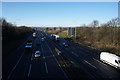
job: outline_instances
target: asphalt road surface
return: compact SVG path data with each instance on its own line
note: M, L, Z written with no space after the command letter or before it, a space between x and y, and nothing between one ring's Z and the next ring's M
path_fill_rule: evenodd
M62 44L63 42L67 41L67 40L60 38L60 41L58 42L53 41L51 35L47 33L40 31L37 32L37 37L35 38L32 37L32 35L29 36L27 40L16 49L14 51L10 56L3 61L2 68L2 79L9 79L13 80L24 79L35 79L46 80L50 79L55 80L61 79L59 80L70 80L69 77L59 63L59 62L56 58L55 51L51 44L62 52L62 54L79 66L87 75L91 77L91 79L96 80L100 79L101 80L105 79L110 80L120 80L120 70L114 68L104 63L99 60L99 51L93 50L81 45L76 44L70 41L67 42L69 43L69 47L65 48ZM31 52L27 52L25 51L25 47L26 43L28 40L32 40L33 45L33 48ZM34 58L34 54L36 50L40 50L42 54L43 55L39 58ZM41 41L42 35L46 35L45 41ZM39 43L40 43L40 45L36 45ZM8 45L11 47L13 46Z

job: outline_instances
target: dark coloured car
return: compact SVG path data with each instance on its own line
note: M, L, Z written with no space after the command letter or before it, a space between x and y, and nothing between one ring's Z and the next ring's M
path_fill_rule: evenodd
M36 51L35 52L34 57L36 58L41 56L41 52L38 50Z
M62 45L65 47L68 47L68 44L64 42Z

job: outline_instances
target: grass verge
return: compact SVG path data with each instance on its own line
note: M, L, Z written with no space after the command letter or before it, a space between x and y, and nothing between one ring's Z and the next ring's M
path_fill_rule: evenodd
M91 78L82 70L81 70L79 66L74 63L74 62L70 60L66 57L64 55L60 54L61 55L56 57L59 62L59 63L64 70L68 76L70 80L78 80L82 79L87 80L91 80Z

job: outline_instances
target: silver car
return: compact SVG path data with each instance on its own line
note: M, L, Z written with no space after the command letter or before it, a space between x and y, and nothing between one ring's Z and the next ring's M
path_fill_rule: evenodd
M44 39L44 38L41 38L42 42L46 41Z

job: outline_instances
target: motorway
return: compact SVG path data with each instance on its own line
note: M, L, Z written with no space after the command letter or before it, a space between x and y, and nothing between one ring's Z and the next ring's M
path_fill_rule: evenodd
M64 56L65 56L70 60L74 62L75 64L79 66L81 70L83 70L86 74L86 76L90 76L92 80L96 80L100 79L101 80L105 79L114 80L119 80L120 78L120 71L104 63L99 60L99 54L100 52L96 50L93 50L82 45L79 45L67 40L68 42L69 42L70 46L66 48L63 47L62 44L66 40L62 38L60 38L60 42L57 42L53 41L51 36L47 33L46 37L45 40L46 41L41 41L42 34L44 34L45 36L46 33L41 31L38 31L37 33L37 37L35 38L33 38L31 34L28 38L28 39L15 50L14 51L7 59L3 61L2 68L2 75L3 79L9 79L13 80L24 79L35 79L46 80L50 79L55 80L70 80L69 76L64 70L60 64L56 57L57 56L54 48L56 48L60 50ZM25 47L26 43L28 40L32 40L33 44L33 50L30 52L25 52ZM34 58L34 53L36 50L40 50L42 54L43 55L39 58ZM38 43L40 43L40 45L35 45Z

